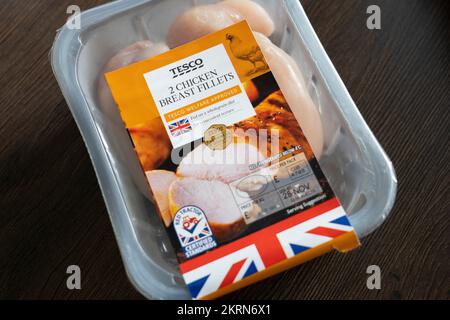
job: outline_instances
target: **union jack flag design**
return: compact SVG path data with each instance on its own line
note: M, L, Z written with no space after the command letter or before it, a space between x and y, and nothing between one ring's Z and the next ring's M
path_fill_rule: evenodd
M239 250L231 254L211 262L183 275L193 298L199 298L229 285L253 274L257 272L265 269L264 264L255 245L250 245Z
M195 241L203 238L212 234L208 226L206 225L205 225L202 230L198 231L197 234L191 234L187 236L186 234L180 234L178 235L180 240L183 244L184 245L186 245Z
M171 132L172 136L176 137L188 132L192 131L192 127L187 117L183 119L180 119L175 122L169 124L169 131Z
M230 244L220 247L194 259L187 261L180 265L182 273L193 298L198 299L239 281L257 272L262 271L284 260L288 259L313 248L331 241L336 238L349 232L355 232L337 199L333 199L317 207L322 206L322 210L318 211L313 208L310 212L306 211L293 216L278 223L242 238Z

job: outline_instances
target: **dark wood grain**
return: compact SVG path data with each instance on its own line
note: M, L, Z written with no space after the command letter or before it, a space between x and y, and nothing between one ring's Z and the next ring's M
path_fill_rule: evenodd
M395 207L385 225L364 240L361 248L347 254L332 253L230 295L228 299L450 299L449 231L449 131L450 127L449 10L448 1L408 0L303 0L303 4L325 48L364 117L394 163L399 181L399 190ZM21 1L3 0L0 6L0 292L0 298L23 299L142 299L127 279L96 178L84 144L51 72L48 55L57 28L65 22L67 5L77 2L84 10L104 2L99 0L65 0ZM82 291L66 290L66 267L75 263L82 268ZM366 28L366 7L377 3L382 9L382 30L371 31ZM371 291L366 288L366 267L373 263L382 268L382 289Z

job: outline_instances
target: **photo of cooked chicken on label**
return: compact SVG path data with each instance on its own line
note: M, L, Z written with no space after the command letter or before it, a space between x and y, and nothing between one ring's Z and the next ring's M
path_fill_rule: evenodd
M208 128L203 139L189 145L194 147L183 154L181 161L172 163L167 170L149 169L146 174L157 208L176 248L181 237L177 234L180 224L174 225L174 220L179 212L186 212L185 208L194 207L201 211L208 223L208 229L213 239L208 242L208 248L212 249L244 236L287 217L293 206L297 206L307 200L313 200L314 203L324 201L333 195L319 168L316 157L287 101L280 89L272 73L268 72L246 82L246 93L250 96L256 115L227 127L219 123ZM179 249L178 258L182 261L197 254L193 252ZM198 216L188 218L195 222ZM138 136L133 136L133 140L143 138ZM214 147L214 139L220 142Z

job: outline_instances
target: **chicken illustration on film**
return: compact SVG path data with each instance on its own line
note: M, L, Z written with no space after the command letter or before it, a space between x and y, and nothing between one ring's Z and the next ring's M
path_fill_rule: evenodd
M118 52L104 67L105 73L154 56L208 34L218 31L243 20L247 20L259 45L248 45L235 34L227 34L225 41L234 57L246 64L246 76L271 68L270 72L243 83L244 90L254 107L255 115L228 127L226 132L232 136L231 143L220 149L209 148L206 144L199 144L176 165L170 158L172 146L160 117L128 129L160 215L167 229L171 230L174 218L179 209L188 206L196 206L204 211L213 235L220 245L243 235L252 226L246 223L246 218L260 216L264 208L251 198L269 182L261 175L253 175L252 165L260 163L259 170L283 159L280 154L303 153L308 161L319 159L323 149L323 131L319 112L309 96L304 79L294 60L268 38L274 32L274 25L268 13L258 4L249 0L224 0L216 4L199 6L190 9L175 19L167 35L166 44L147 40L134 43ZM105 114L118 111L103 75L99 81L99 102ZM242 203L248 203L244 213L235 201L230 201L238 193ZM237 185L232 182L251 176Z

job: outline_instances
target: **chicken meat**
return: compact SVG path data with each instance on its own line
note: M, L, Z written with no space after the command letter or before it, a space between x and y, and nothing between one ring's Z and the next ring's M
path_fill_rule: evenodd
M161 217L166 227L169 227L172 222L172 217L169 208L169 201L168 196L170 185L176 180L176 176L174 172L163 170L154 170L146 172L147 179L151 188L152 193Z
M234 133L236 141L241 141L256 142L260 151L266 156L269 157L276 154L301 145L308 159L314 158L314 155L298 123L284 97L281 91L276 91L269 96L255 108L256 115L250 118L244 120L234 125ZM267 138L261 140L260 134L265 134ZM258 138L252 138L252 133ZM265 146L261 145L265 142Z
M244 229L246 225L240 210L233 198L233 191L231 186L219 181L202 180L194 178L179 178L169 186L169 197L170 211L173 217L183 207L189 205L197 206L202 209L206 216L215 238L219 242L230 240L238 235ZM249 215L260 209L257 205L252 205L249 209ZM243 201L251 202L250 196L245 196L242 191L240 194L243 198Z
M155 43L146 40L135 43L119 51L116 55L112 57L104 67L98 82L98 97L99 105L104 114L108 116L110 119L114 119L113 114L117 114L118 110L109 87L103 74L152 57L170 49L163 43ZM170 140L165 130L162 122L160 118L156 118L129 129L129 132L133 139L136 151L142 166L145 171L155 169L159 166L169 157L171 148Z
M104 74L121 68L129 65L152 57L167 51L170 49L165 44L161 43L154 43L148 40L142 40L134 43L122 49L116 54L105 64L99 77L98 86L98 98L99 104L103 112L107 115L117 111L117 107L112 96L111 91L105 79Z
M225 28L238 22L246 19L252 29L268 36L274 32L274 23L265 9L255 2L250 0L225 0L215 4L211 4L193 7L176 18L169 30L166 39L170 49L192 41L206 35Z
M144 171L154 170L164 163L169 156L171 151L171 143L161 119L159 117L142 124L128 129L128 131L132 138L135 150L137 154L142 167Z
M267 37L260 33L254 32L255 37L278 84L289 106L310 144L317 158L320 159L323 150L324 142L323 129L320 114L318 109L314 104L307 90L306 84L301 72L293 58L280 48L275 45Z
M249 166L260 161L264 160L262 153L260 153L257 147L251 144L245 143L232 143L222 150L214 150L203 144L200 145L184 157L177 169L177 175L183 177L193 177L198 179L211 180L217 180L227 184L246 176L251 173Z

